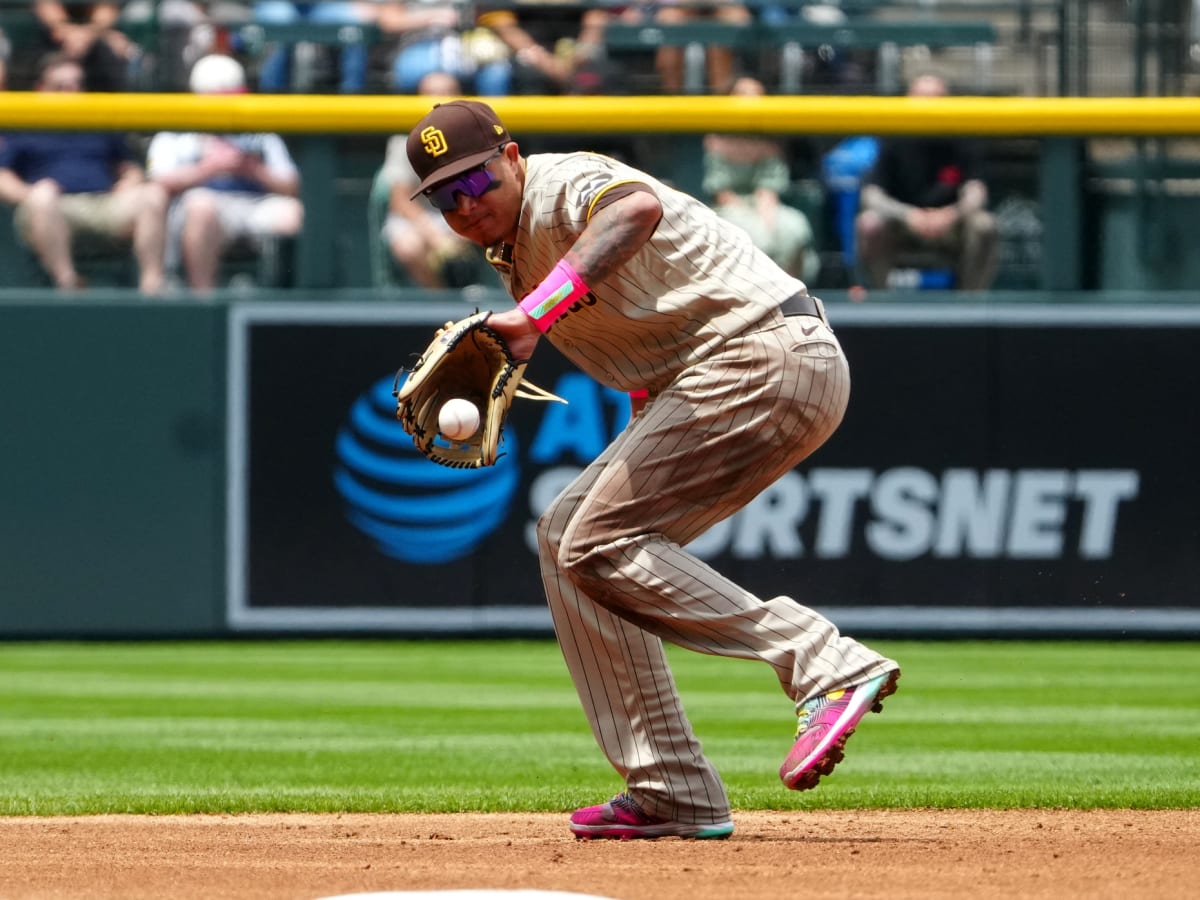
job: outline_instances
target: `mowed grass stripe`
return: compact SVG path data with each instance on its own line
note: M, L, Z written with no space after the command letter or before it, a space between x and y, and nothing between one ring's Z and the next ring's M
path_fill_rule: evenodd
M105 644L0 644L0 814L140 812L559 810L607 796L621 787L592 740L556 645L549 641L315 641ZM1164 808L1200 806L1200 654L1194 644L977 642L879 642L878 648L903 663L902 689L880 716L870 716L853 739L846 763L816 791L798 794L782 790L775 772L791 741L791 706L766 666L670 650L673 664L695 730L724 775L737 808L1104 806Z
M150 676L115 675L94 671L85 674L25 673L20 674L19 694L36 702L48 697L74 697L105 702L133 698L139 701L234 701L246 704L279 704L309 707L323 704L363 707L446 708L467 709L508 707L512 701L512 685L479 686L430 681L368 680L337 683L311 677L256 679L250 682L190 675ZM573 693L566 694L559 688L542 693L539 702L546 706L577 706ZM525 700L529 691L522 691Z

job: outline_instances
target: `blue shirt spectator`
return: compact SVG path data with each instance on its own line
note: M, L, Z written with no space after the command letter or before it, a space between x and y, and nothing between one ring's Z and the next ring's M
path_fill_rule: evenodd
M114 181L113 172L123 164L136 162L134 156L122 137L109 133L84 134L57 132L22 132L6 135L0 143L0 168L10 169L30 184L46 179L54 180L65 194L109 191Z
M22 133L0 140L0 201L15 206L14 223L19 238L33 252L57 289L76 292L87 285L75 266L75 250L84 242L107 249L115 243L131 244L139 266L138 288L146 295L160 294L164 287L164 241L167 193L161 186L150 183L120 136L114 134ZM81 62L64 53L51 53L40 60L35 86L38 92L80 93L86 77Z

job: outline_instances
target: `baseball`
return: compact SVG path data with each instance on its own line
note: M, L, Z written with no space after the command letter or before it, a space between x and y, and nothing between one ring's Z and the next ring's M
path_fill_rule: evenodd
M439 429L444 436L451 440L466 440L476 433L480 425L480 414L478 408L471 401L460 398L455 398L447 401L441 408L439 412Z

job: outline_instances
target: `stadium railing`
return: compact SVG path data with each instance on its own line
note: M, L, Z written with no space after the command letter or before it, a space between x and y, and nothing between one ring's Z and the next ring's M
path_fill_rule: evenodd
M655 51L661 46L684 47L686 93L705 93L706 87L704 48L713 44L749 53L769 52L778 55L779 93L795 94L803 90L802 59L805 48L830 47L843 50L856 49L873 51L877 56L877 90L882 94L895 94L901 83L900 48L915 46L934 48L967 47L974 51L976 88L983 94L990 85L990 48L998 41L995 26L986 21L886 21L850 19L842 23L826 24L798 21L770 24L756 22L740 25L701 20L679 24L607 24L605 31L605 46L610 55Z

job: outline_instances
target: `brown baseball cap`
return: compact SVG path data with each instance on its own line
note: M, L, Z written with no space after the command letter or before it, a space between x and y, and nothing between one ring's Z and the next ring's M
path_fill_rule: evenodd
M407 139L407 154L414 171L421 180L413 198L432 186L473 168L488 160L499 146L511 141L509 133L489 105L471 100L454 100L438 104L414 126Z

